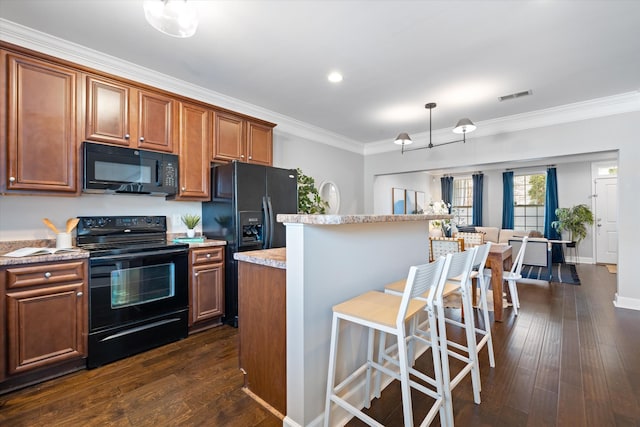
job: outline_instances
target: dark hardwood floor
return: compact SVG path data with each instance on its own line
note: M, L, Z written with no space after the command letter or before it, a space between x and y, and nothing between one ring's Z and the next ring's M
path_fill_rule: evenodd
M465 379L454 391L454 406L456 426L640 426L640 312L615 308L612 303L615 291L615 276L601 266L577 265L582 286L551 284L518 284L522 308L517 319L508 308L504 322L492 324L497 368L489 369L486 351L481 352L482 405L473 404L470 379ZM255 402L241 390L243 379L238 367L237 330L224 326L190 336L185 340L92 370L79 372L5 395L0 396L0 426L18 426L281 426L282 422ZM398 387L394 383L384 391L381 399L374 401L370 412L386 425L401 426L402 418ZM425 406L420 394L415 393L414 408L416 420ZM426 365L427 352L417 363ZM356 420L349 425L360 425Z
M612 303L616 288L615 277L604 266L578 265L577 269L581 282L580 286L566 284L539 282L518 284L521 308L517 317L507 308L505 322L492 324L496 365L493 369L489 367L486 348L480 354L482 388L480 405L475 405L469 376L453 391L455 424L462 426L598 426L640 426L640 312L615 308ZM377 420L388 426L402 426L402 414L399 387L394 383L387 388L380 399L373 402L370 411ZM428 410L424 402L432 403L419 393L413 392L414 420L422 419ZM417 362L426 372L431 353L427 352ZM460 343L462 338L459 329L448 329L448 333ZM456 359L450 358L452 366L461 366ZM358 419L349 426L361 425Z

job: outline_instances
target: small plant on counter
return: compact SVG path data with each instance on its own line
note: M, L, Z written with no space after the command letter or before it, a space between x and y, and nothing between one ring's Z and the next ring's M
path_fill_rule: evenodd
M315 179L304 174L300 168L297 168L297 175L298 201L298 213L303 214L325 214L328 207L328 203L322 199L315 185Z
M185 226L189 229L193 229L199 224L200 220L201 219L199 215L198 215L187 214L183 215L181 219Z

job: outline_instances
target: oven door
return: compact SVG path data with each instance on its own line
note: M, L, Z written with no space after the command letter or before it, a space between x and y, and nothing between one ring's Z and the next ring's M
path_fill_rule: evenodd
M188 308L188 249L180 248L133 254L127 254L90 258L89 302L90 332L95 332L177 312Z

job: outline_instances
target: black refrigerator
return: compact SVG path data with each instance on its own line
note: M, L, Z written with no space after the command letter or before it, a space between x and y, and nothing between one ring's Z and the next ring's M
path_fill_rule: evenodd
M211 172L212 186L212 200L202 204L202 220L203 232L207 238L227 241L225 261L225 323L238 327L238 262L232 257L235 252L284 247L286 243L286 230L284 225L276 221L277 214L296 214L298 205L297 182L297 173L295 169L285 169L234 161L228 164L214 165Z

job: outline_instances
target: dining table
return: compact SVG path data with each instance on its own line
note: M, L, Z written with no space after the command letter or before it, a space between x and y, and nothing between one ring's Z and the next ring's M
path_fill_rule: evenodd
M510 270L512 262L512 247L508 245L492 244L486 262L485 267L491 269L491 285L493 293L494 317L494 321L503 321L503 282L503 271L507 271Z

